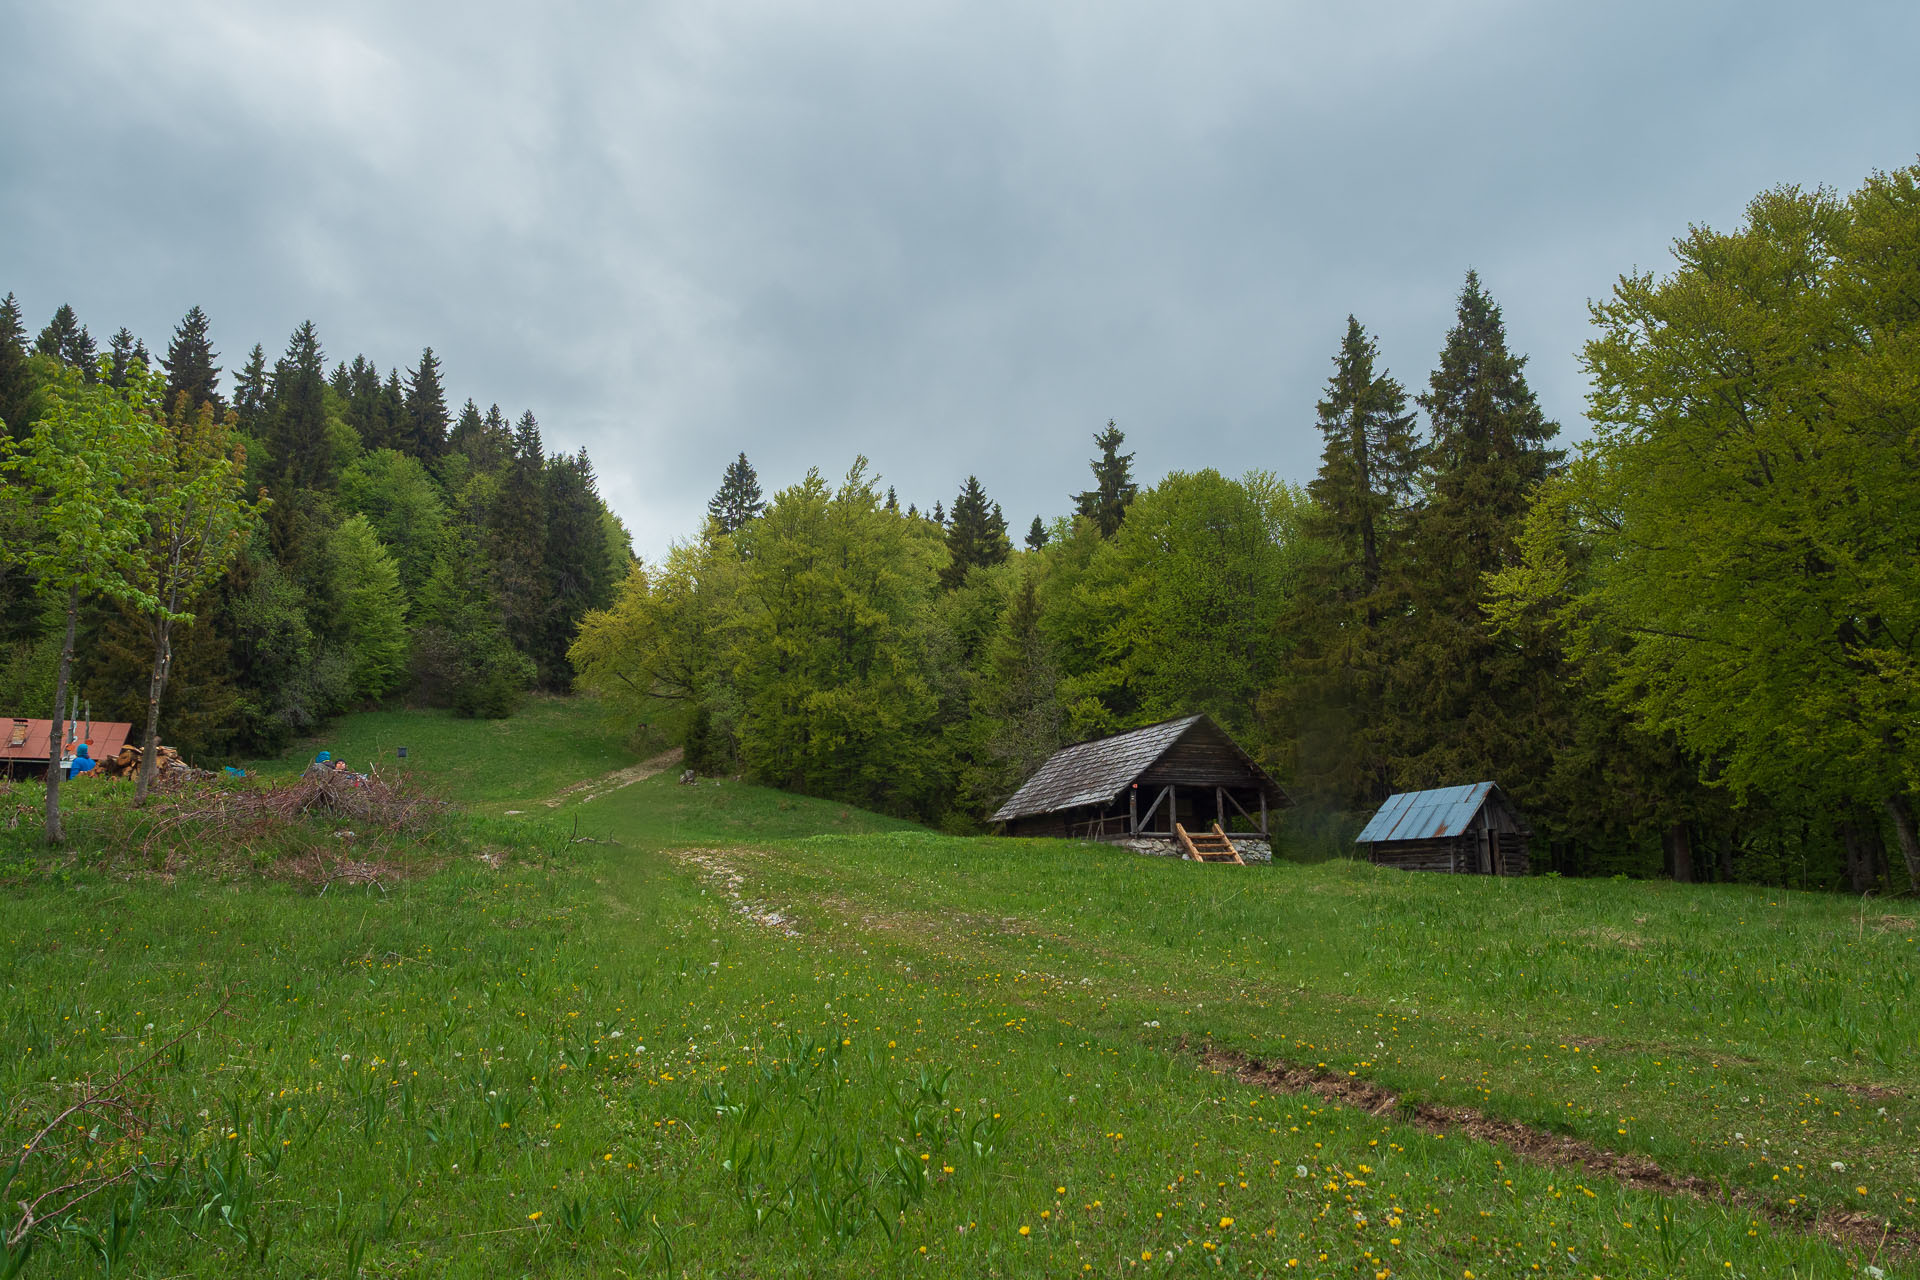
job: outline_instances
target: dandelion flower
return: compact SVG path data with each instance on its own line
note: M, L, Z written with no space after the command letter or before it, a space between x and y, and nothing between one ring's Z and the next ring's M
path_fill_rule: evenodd
M528 1215L528 1220L531 1221L537 1222L542 1215L542 1211L536 1211Z
M1231 1217L1222 1217L1219 1221L1220 1228L1228 1228L1234 1225L1234 1219Z
M1018 1230L1018 1234L1024 1237L1030 1235L1032 1229L1027 1225L1022 1224Z

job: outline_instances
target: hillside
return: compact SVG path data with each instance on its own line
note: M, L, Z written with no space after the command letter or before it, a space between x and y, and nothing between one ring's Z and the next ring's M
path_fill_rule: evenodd
M1191 1269L1316 1276L1662 1275L1911 1274L1917 1223L1915 921L1873 903L1735 887L1408 876L1350 864L1205 869L1059 842L948 838L850 807L722 781L682 787L671 770L609 790L561 790L638 762L597 748L592 707L546 701L504 723L356 716L329 738L349 761L406 742L413 779L479 811L421 835L410 870L369 885L173 867L164 876L102 859L30 867L9 842L0 925L12 939L2 995L11 1140L75 1079L164 1047L139 1087L159 1103L137 1146L91 1150L100 1168L141 1167L26 1261L25 1276L130 1270L145 1274L386 1275L1102 1274Z

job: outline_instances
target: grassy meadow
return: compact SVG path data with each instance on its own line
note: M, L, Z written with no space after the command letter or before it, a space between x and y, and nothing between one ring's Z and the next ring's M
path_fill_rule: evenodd
M1058 842L948 838L858 810L725 781L684 788L668 774L548 807L567 785L632 764L588 705L547 701L500 725L410 712L351 718L321 743L356 766L405 741L412 778L471 810L435 819L386 855L415 874L371 884L327 883L219 861L159 872L112 844L123 802L106 788L75 786L77 851L49 858L29 820L0 833L0 1114L16 1151L82 1079L160 1049L136 1086L152 1099L151 1126L124 1142L66 1132L75 1176L136 1169L15 1262L20 1275L601 1276L1230 1274L1347 1277L1916 1275L1920 932L1913 907L1729 887L1411 876L1350 864L1202 867ZM1668 1195L1413 1122L1416 1104L1469 1108L1698 1179L1709 1195ZM1207 1052L1292 1064L1393 1089L1404 1105L1383 1114L1241 1083ZM39 1157L14 1172L10 1206L60 1171Z

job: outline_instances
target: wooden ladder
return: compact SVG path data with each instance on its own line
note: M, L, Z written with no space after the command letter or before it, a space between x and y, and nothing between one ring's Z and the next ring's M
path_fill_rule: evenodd
M1203 862L1245 865L1240 853L1217 822L1212 825L1211 831L1193 835L1177 822L1174 826L1175 834L1183 850L1185 859Z

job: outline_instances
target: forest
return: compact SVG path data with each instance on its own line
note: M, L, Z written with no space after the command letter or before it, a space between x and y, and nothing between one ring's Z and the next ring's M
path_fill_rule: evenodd
M574 677L566 652L581 616L610 604L633 559L626 531L601 500L587 453L547 453L536 417L466 404L451 413L440 360L427 348L413 369L382 371L362 356L330 363L312 324L301 325L272 364L258 344L225 386L207 314L188 309L159 359L122 326L103 351L70 307L62 305L30 344L13 294L0 303L0 417L7 425L0 531L8 551L0 570L0 701L16 715L46 716L66 675L63 705L142 727L157 703L163 741L202 761L270 754L346 710L400 697L476 715L505 716L527 689L566 690Z
M865 457L766 494L744 452L725 472L705 523L655 563L636 562L584 455L546 454L535 417L449 404L431 349L404 376L359 358L330 365L308 324L271 366L257 345L223 394L206 315L190 310L158 362L123 328L103 353L65 306L32 343L11 295L0 312L0 416L8 425L3 694L13 708L53 706L63 651L94 716L143 721L164 673L163 738L209 759L278 747L344 709L395 699L499 716L528 688L592 691L629 726L685 745L690 765L968 831L1059 745L1191 712L1207 712L1274 771L1298 803L1285 820L1296 852L1341 853L1371 807L1400 790L1493 778L1529 818L1539 871L1903 893L1920 884L1920 166L1872 176L1851 195L1783 187L1759 195L1734 230L1689 229L1666 273L1630 273L1591 307L1589 438L1570 445L1537 403L1494 297L1471 271L1422 389L1394 377L1361 319L1348 318L1312 425L1325 442L1319 472L1302 487L1264 471L1136 477L1118 424L1095 433L1090 477L1020 533L973 475L926 511L901 499ZM112 438L111 426L147 432L206 485L194 573L183 575L149 465L94 484L99 526L126 523L122 551L59 533L60 457ZM174 572L120 573L127 559Z

